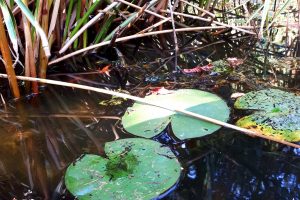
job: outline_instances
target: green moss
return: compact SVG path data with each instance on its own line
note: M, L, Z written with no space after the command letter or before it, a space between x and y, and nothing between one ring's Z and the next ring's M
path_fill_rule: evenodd
M224 60L218 60L213 62L212 63L214 67L212 71L215 72L217 72L223 74L231 73L233 70L232 66L231 68L228 62Z
M106 174L111 177L112 180L114 180L121 177L126 177L133 173L133 172L135 168L138 164L138 160L136 157L136 156L129 152L126 152L120 155L115 155L110 157L109 160L106 165L106 170L107 168Z
M273 113L280 112L282 110L279 108L275 108L270 111Z
M251 129L255 131L264 135L271 136L278 139L283 140L294 142L299 142L300 140L300 132L299 128L294 128L294 124L290 124L290 128L289 126L280 126L276 125L273 118L269 118L267 114L259 113L258 115L257 113L252 115L244 117L237 121L237 125L244 128ZM273 117L278 118L278 115ZM265 118L264 118L260 116L265 116ZM268 119L269 121L266 120Z

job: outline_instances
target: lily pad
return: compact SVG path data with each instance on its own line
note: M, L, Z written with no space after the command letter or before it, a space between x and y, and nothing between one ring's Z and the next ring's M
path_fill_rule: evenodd
M244 109L261 110L269 112L279 112L295 110L300 109L300 97L295 95L295 94L276 89L267 89L263 90L250 92L243 96L237 99L234 106L238 109Z
M251 129L262 134L272 136L278 139L294 142L300 141L300 98L294 94L286 92L276 89L267 89L248 93L244 96L239 98L235 103L235 108L242 109L248 109L257 110L252 114L242 118L238 120L236 124L241 127Z
M171 150L159 143L148 139L132 138L130 139L124 139L106 143L105 147L105 151L108 158L104 158L100 156L88 154L80 158L68 167L65 177L65 183L68 190L80 200L106 200L111 199L116 200L139 199L151 199L158 196L173 186L178 180L180 176L181 170L180 164Z
M122 123L125 130L135 135L147 138L150 138L162 132L171 121L171 126L174 133L179 139L184 139L200 137L213 133L220 128L220 126L207 122L199 120L160 108L139 103L135 103L132 107L128 108L122 119ZM226 103L221 98L214 94L208 92L192 89L180 89L167 94L150 95L145 97L145 99L163 106L164 105L182 109L226 122L229 117L230 111Z

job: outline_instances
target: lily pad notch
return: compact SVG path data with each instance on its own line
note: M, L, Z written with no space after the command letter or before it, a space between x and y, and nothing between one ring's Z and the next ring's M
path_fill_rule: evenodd
M181 167L174 153L167 147L155 141L139 138L131 138L105 143L105 151L108 158L104 158L100 156L88 154L78 159L75 163L70 165L67 170L65 176L65 183L68 190L80 200L85 200L114 199L118 200L137 199L143 200L156 198L171 188L178 182L181 172Z
M132 107L129 107L122 118L122 123L125 130L140 137L151 138L162 132L167 126L170 123L175 136L181 140L200 137L210 134L218 130L222 126L208 122L183 115L183 114L157 107L140 103L134 103ZM144 97L145 101L168 108L169 107L184 111L202 115L206 117L212 118L225 123L229 118L230 110L225 101L216 95L211 93L194 89L181 89L179 90L171 91L167 94L154 94Z

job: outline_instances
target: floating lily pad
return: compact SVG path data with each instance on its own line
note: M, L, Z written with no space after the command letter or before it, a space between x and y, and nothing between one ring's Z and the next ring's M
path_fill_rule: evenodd
M247 109L258 110L251 115L244 117L237 121L237 125L245 128L252 129L262 134L272 136L278 139L294 142L300 141L300 97L293 94L276 89L268 89L259 91L247 93L245 96L239 98L235 103L235 108L242 109Z
M295 94L276 89L267 89L263 90L250 92L243 96L237 99L234 106L238 109L246 109L261 110L269 112L271 111L274 112L278 112L295 110L300 109L300 97L296 96Z
M128 108L122 119L122 123L126 131L139 136L147 138L150 138L162 132L170 122L174 133L179 139L184 139L200 137L214 132L220 128L220 126L207 122L202 121L160 108L155 107L138 103L135 103L132 107ZM226 122L229 117L230 111L226 103L221 98L214 94L208 92L192 89L181 89L168 94L160 95L152 95L144 97L149 101L163 105L171 106L175 108L179 108Z
M151 199L158 196L173 186L178 181L181 172L181 168L179 163L172 151L168 148L157 142L146 139L133 138L129 139L124 139L106 143L105 147L105 151L108 158L104 158L100 156L87 154L80 158L68 167L65 177L65 183L68 190L80 200L107 200L111 199L116 200L141 199Z

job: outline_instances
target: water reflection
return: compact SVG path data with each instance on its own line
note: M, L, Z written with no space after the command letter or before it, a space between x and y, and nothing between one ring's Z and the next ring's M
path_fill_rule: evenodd
M299 172L300 157L294 155L294 148L285 147L258 139L248 138L222 129L217 135L224 139L216 138L218 136L211 136L207 137L208 143L215 142L210 148L214 150L198 160L187 169L187 176L181 183L178 189L166 199L299 199ZM230 138L229 134L234 134L235 138ZM198 153L195 147L193 155ZM287 151L282 152L283 148Z
M119 129L115 129L116 123L120 118L114 115L118 110L117 105L110 111L101 110L99 103L101 95L91 95L87 92L69 90L67 94L65 88L54 88L48 87L43 94L36 97L23 99L15 103L11 102L9 110L2 111L3 117L1 118L0 129L0 199L27 198L40 199L60 199L64 194L63 184L62 179L64 171L68 165L83 153L87 152L98 154L103 154L103 146L106 141L111 141L115 139L112 128L118 135ZM110 114L109 116L102 114L104 113ZM9 117L5 117L7 112Z

